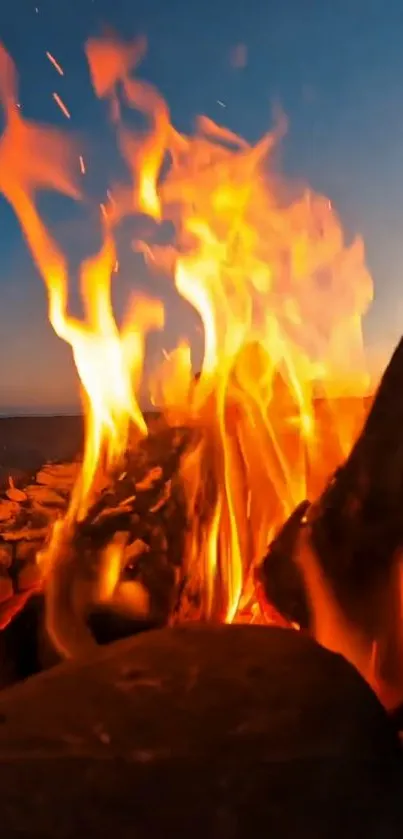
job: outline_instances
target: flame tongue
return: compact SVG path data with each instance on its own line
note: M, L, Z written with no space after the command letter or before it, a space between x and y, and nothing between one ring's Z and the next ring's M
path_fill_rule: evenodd
M13 207L19 219L37 265L47 287L49 306L49 319L57 335L71 345L83 389L86 406L86 441L83 469L72 500L68 516L82 518L87 510L96 473L103 465L108 471L118 464L126 449L130 424L134 423L141 435L148 433L135 394L140 386L144 352L144 340L148 330L162 328L164 316L162 303L144 298L134 299L123 328L119 330L114 317L111 301L111 279L116 261L115 247L108 219L104 219L103 244L99 253L82 265L81 273L81 290L85 313L85 322L79 322L67 314L69 283L66 261L40 219L34 200L34 192L42 187L51 187L77 198L78 192L70 173L74 146L57 133L47 129L39 129L23 120L15 107L16 85L9 58L2 50L1 59L7 71L3 73L0 91L6 114L6 128L0 144L0 188Z
M231 621L244 609L251 592L251 573L271 534L303 496L320 490L326 477L344 457L361 417L361 406L356 398L347 427L343 419L345 405L336 396L363 396L367 387L360 323L372 296L372 282L365 268L361 241L346 248L338 218L327 199L309 193L287 202L269 172L270 154L285 126L254 145L201 117L194 137L180 135L172 125L168 108L158 91L132 75L145 50L143 40L129 46L111 38L89 41L86 50L95 94L109 99L119 147L131 172L132 183L127 191L116 189L103 217L103 243L99 253L81 267L81 289L85 312L82 322L70 317L67 310L69 282L66 261L40 219L34 198L38 189L50 187L78 199L72 171L72 158L82 170L82 158L72 143L56 133L24 122L16 109L16 82L14 68L4 49L0 54L0 94L6 116L6 128L0 146L0 187L17 214L48 291L50 321L57 334L71 345L85 397L86 443L82 473L74 492L66 521L67 531L85 515L97 484L122 462L132 425L140 437L148 432L137 399L142 380L146 333L163 327L163 303L136 298L123 326L118 328L111 303L111 279L117 256L114 243L114 228L123 217L140 211L156 219L173 221L177 239L167 247L136 242L149 264L172 278L178 293L198 313L204 333L204 356L199 378L193 379L189 341L185 335L152 378L150 390L170 423L197 425L203 432L196 447L182 458L181 476L186 496L189 525L185 561L189 580L201 589L203 617ZM121 117L122 96L124 104L141 111L149 123L140 136L129 132ZM60 527L50 553L55 566L60 549ZM315 398L319 385L323 400L321 409ZM348 371L358 371L353 381ZM256 601L251 608L256 620Z

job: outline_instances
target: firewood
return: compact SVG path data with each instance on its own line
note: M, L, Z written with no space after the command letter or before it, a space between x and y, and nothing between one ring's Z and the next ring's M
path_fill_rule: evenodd
M1 603L10 599L13 595L13 585L10 577L5 575L3 570L3 573L0 573L0 601Z
M0 501L0 523L14 524L21 511L19 503L16 501L5 499Z
M293 559L302 519L309 507L309 501L305 500L294 510L270 545L267 553L262 563L257 570L257 576L262 585L268 601L291 623L295 623L303 629L308 629L310 621L310 611L301 571Z
M21 503L27 500L27 496L26 493L14 486L10 477L10 487L6 491L6 495L9 500Z
M77 461L72 463L57 463L47 464L37 473L36 478L37 484L47 486L55 489L59 492L64 491L70 492L79 471L80 465Z
M47 527L37 527L37 528L27 525L20 528L11 530L3 531L0 538L6 542L14 542L16 543L22 540L29 541L37 541L45 539L49 532Z
M95 555L101 556L104 549L118 533L125 534L125 544L122 581L139 581L150 595L150 623L163 624L167 622L174 606L179 576L183 570L184 542L186 531L186 509L182 486L178 477L180 460L185 450L194 443L196 432L188 428L171 428L161 421L151 429L149 435L133 450L128 451L124 468L105 488L83 521L77 524L71 549L80 557L80 562L85 566L89 556L93 564Z
M12 548L10 545L0 544L0 567L8 568L11 566L13 557Z
M259 574L269 599L281 612L305 627L308 623L308 607L302 579L293 561L301 520L308 507L309 530L312 543L321 566L343 608L355 618L359 617L357 611L389 572L403 543L403 433L403 338L396 349L385 371L363 427L346 461L333 475L321 496L310 507L309 502L297 508L273 541L263 562Z
M39 567L35 562L31 561L32 562L24 562L17 576L17 589L21 592L38 588L41 584L41 573Z
M178 476L179 463L183 452L197 436L195 430L170 428L161 420L151 423L149 437L128 451L125 466L108 481L84 520L76 525L71 551L79 557L76 566L79 578L86 575L89 564L96 569L104 548L117 534L124 532L126 541L121 584L115 595L113 607L120 615L108 615L108 606L94 603L89 608L88 621L94 622L102 637L108 636L105 626L110 628L110 639L136 632L138 627L165 625L173 611L183 572L183 544L186 532L186 508ZM39 569L32 566L40 549L47 543L54 520L67 510L69 495L78 473L79 463L68 464L48 463L21 490L22 495L19 502L0 497L0 509L6 507L7 513L0 522L0 552L13 585L15 602L18 604L21 591L32 585L32 593L38 588ZM150 612L145 623L139 614L135 620L126 613L128 588L142 587L149 597ZM14 611L11 602L0 610L0 626L7 622L7 615Z
M55 507L62 509L66 508L66 499L61 495L60 488L58 492L54 489L38 484L36 485L30 485L25 488L25 495L34 505L38 505L42 508Z

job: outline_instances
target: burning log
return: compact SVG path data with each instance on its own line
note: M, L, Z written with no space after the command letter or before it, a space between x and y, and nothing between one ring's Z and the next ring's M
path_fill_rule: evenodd
M147 633L96 652L90 659L64 664L0 695L0 774L2 793L2 838L7 839L20 835L69 839L84 834L147 837L249 837L259 833L263 823L272 836L296 839L304 837L402 836L402 753L390 722L369 688L350 665L297 632L261 627L190 626Z
M147 555L148 569L152 575L153 562L165 551L172 566L180 566L182 559L181 541L185 527L183 506L175 481L181 452L191 442L192 432L187 429L173 429L160 422L151 427L150 434L126 456L126 469L103 490L83 521L77 525L77 548L85 552L88 541L94 549L102 549L116 533L129 528L133 536L127 544L125 569L130 574L136 564L136 573L142 566L141 557ZM28 577L27 564L34 563L37 552L41 550L57 517L65 513L72 488L80 467L79 462L46 464L29 483L16 488L12 482L0 498L0 565L14 583L15 593L25 588L21 574ZM177 541L171 543L175 533ZM181 519L174 516L174 509Z
M178 597L185 582L184 555L184 542L186 534L186 508L178 473L181 455L197 440L198 433L194 430L168 427L162 419L150 423L149 435L127 453L124 471L112 478L104 488L82 522L76 523L71 553L78 558L75 568L80 567L74 584L88 585L88 567L98 567L103 550L119 535L124 534L126 539L121 580L123 591L130 591L132 585L140 585L147 593L147 614L132 615L127 603L121 602L113 610L94 599L88 617L94 635L99 643L105 643L143 629L166 624L175 611ZM1 564L0 597L2 593L1 582L5 582L3 596L0 602L0 627L6 627L14 614L22 608L29 614L6 629L2 644L8 650L6 658L16 658L16 664L3 668L3 683L8 678L12 681L39 669L43 658L48 659L48 648L43 639L43 597L35 597L32 606L25 606L26 600L41 587L41 570L36 560L38 553L45 545L57 517L65 513L74 482L77 478L79 463L47 464L26 485L6 487L0 502L0 557ZM31 650L32 642L27 636L33 634L40 649L27 656L18 649L27 645ZM94 588L98 581L98 575L94 573Z
M82 522L76 523L71 549L85 569L89 562L99 563L106 548L121 535L125 543L122 561L122 583L136 582L143 586L148 596L147 621L152 625L162 625L167 622L174 609L180 582L183 578L184 541L186 532L186 508L182 486L179 479L179 465L182 455L195 442L196 433L188 428L171 428L162 420L152 427L148 436L138 444L134 450L127 453L124 470L117 478L106 486ZM98 582L98 568L94 578Z
M358 601L365 601L365 595L376 587L389 571L403 542L402 496L403 474L403 454L402 439L403 403L401 394L403 378L403 340L401 340L386 369L361 432L345 463L334 475L319 499L311 506L309 501L301 502L271 544L260 573L268 599L288 618L307 628L309 623L309 607L301 570L294 561L301 526L308 520L311 540L326 576L331 582L337 597L341 598L345 607L357 614Z
M362 430L345 463L338 469L318 500L313 505L306 501L299 505L270 546L259 573L267 595L283 615L305 628L315 626L315 637L337 631L340 639L329 643L340 643L343 633L350 641L349 657L379 690L384 692L386 704L390 707L402 700L403 641L401 630L401 579L400 562L403 540L402 497L403 479L402 438L403 404L401 393L403 377L403 340L401 340L387 367ZM332 631L325 609L329 612L329 605L333 612L334 626ZM319 603L325 597L327 605Z
M259 579L262 583L268 602L274 604L287 621L298 624L302 629L308 629L310 622L310 613L308 599L303 580L302 572L293 559L302 520L309 507L309 501L305 500L292 513L270 545L267 554L257 572Z

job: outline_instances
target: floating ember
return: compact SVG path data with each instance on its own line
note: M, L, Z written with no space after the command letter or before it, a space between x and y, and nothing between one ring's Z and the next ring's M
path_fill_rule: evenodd
M39 481L23 490L27 499L8 493L11 515L2 542L13 542L21 506L30 504L38 515L53 496L56 521L39 525L47 528L46 546L35 555L46 598L47 627L55 647L66 657L75 656L95 643L86 618L95 607L109 605L131 615L163 623L189 620L271 622L274 614L256 592L254 571L275 531L301 499L318 495L332 471L343 461L364 418L369 385L360 324L372 298L372 282L365 266L361 239L346 246L338 217L328 200L309 191L292 198L273 172L272 153L285 127L281 124L255 145L201 116L194 136L181 135L171 123L168 107L158 91L133 75L146 47L143 41L128 45L112 39L91 39L85 48L95 95L109 101L118 144L132 176L126 190L112 185L100 212L103 237L101 251L82 265L80 288L85 311L81 321L68 313L69 279L67 261L41 219L35 198L42 189L54 189L78 201L83 199L77 184L84 160L72 141L60 132L25 121L19 110L15 68L3 48L0 54L0 94L7 124L0 142L0 189L15 211L48 292L49 319L58 337L70 344L81 382L85 415L85 443L82 463L70 492ZM140 212L159 224L170 221L176 234L168 246L137 239L133 247L144 255L149 271L162 270L181 296L196 310L204 331L204 356L199 376L193 376L190 340L185 335L146 384L162 419L150 430L139 405L147 334L164 328L164 305L158 300L135 294L122 325L118 326L110 298L118 258L116 234L122 221ZM121 105L140 111L149 124L140 137L127 128L121 113Z

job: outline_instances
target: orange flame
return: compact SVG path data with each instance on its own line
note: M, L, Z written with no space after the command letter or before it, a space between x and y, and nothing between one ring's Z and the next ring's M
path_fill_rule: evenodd
M137 190L132 208L175 221L179 245L173 258L172 249L142 247L151 260L159 266L173 265L176 289L197 310L203 325L205 345L201 377L193 389L189 389L189 356L186 343L176 354L169 381L177 382L180 363L182 390L176 385L176 411L182 418L184 405L189 415L197 416L205 431L203 444L183 465L183 478L186 484L191 528L186 555L190 576L198 574L205 593L205 616L232 620L237 612L248 571L263 553L268 535L295 503L323 480L320 419L315 410L315 381L331 404L336 438L327 468L331 469L345 455L360 415L359 405L351 423L345 424L335 395L363 395L368 387L360 322L372 297L372 281L365 267L361 240L345 248L340 224L328 200L308 193L290 203L281 201L268 172L268 158L284 126L254 146L205 118L199 119L196 137L180 136L170 123L168 108L152 87L127 77L143 50L143 41L137 53L115 42L110 66L111 44L92 41L87 53L97 94L115 96L119 80L127 101L148 116L151 128L145 141L130 143L118 116L116 129ZM208 459L212 462L216 496L207 531L201 532L197 511ZM163 374L165 391L159 394L173 419L172 386ZM160 173L167 154L172 161L167 174ZM109 66L108 84L99 85L100 76Z
M105 455L106 468L112 468L126 449L130 423L134 422L140 434L146 434L147 429L135 396L140 383L143 360L145 334L150 329L163 327L163 308L161 303L140 298L134 300L129 316L121 330L117 327L111 304L111 276L117 260L112 236L106 222L104 230L104 243L99 254L83 264L81 274L81 290L87 319L82 323L67 315L69 281L66 262L38 215L33 196L35 190L44 187L57 189L74 198L79 198L78 190L69 174L73 169L75 150L59 133L36 127L24 121L16 108L16 83L14 69L4 49L0 53L0 85L0 96L6 113L6 128L0 143L0 189L13 207L21 224L39 270L47 286L49 305L49 319L57 335L71 345L85 395L87 430L83 469L70 507L70 517L85 515L94 479Z
M117 327L111 303L111 277L118 263L113 239L114 227L124 215L142 212L156 220L169 219L176 228L176 243L167 247L137 242L151 269L155 266L172 276L178 293L198 312L204 332L204 356L199 378L192 378L190 342L184 338L151 379L152 401L164 410L168 422L196 424L202 432L193 450L182 460L181 475L186 495L189 524L185 560L188 580L202 592L201 618L231 621L246 615L256 622L261 611L250 576L273 531L302 496L316 492L347 451L364 412L362 398L368 390L361 324L372 297L372 281L365 267L363 245L359 239L346 247L339 219L328 200L310 192L287 199L287 191L272 174L271 154L285 128L281 119L277 129L254 146L204 117L198 120L195 136L181 136L171 124L168 106L154 87L131 76L145 52L144 40L129 45L110 39L90 39L86 51L95 95L109 99L119 145L133 179L128 193L115 189L108 205L102 205L104 236L100 253L81 268L81 289L87 315L82 323L67 316L68 277L65 261L40 219L34 201L34 192L46 185L78 199L77 189L70 177L72 146L57 133L24 123L16 109L16 83L13 65L4 51L0 53L0 94L8 122L0 146L0 188L14 207L49 292L49 319L57 334L71 345L86 399L86 445L83 467L66 520L69 525L84 515L97 480L119 464L127 447L130 423L143 435L147 430L137 399L142 373L146 332L163 326L163 304L137 299L122 329ZM120 99L146 116L149 128L140 135L127 131L121 116ZM100 589L102 599L112 596L119 570L119 546L112 545L106 558L109 570ZM60 551L60 528L55 531L53 562ZM69 644L58 644L69 655Z

